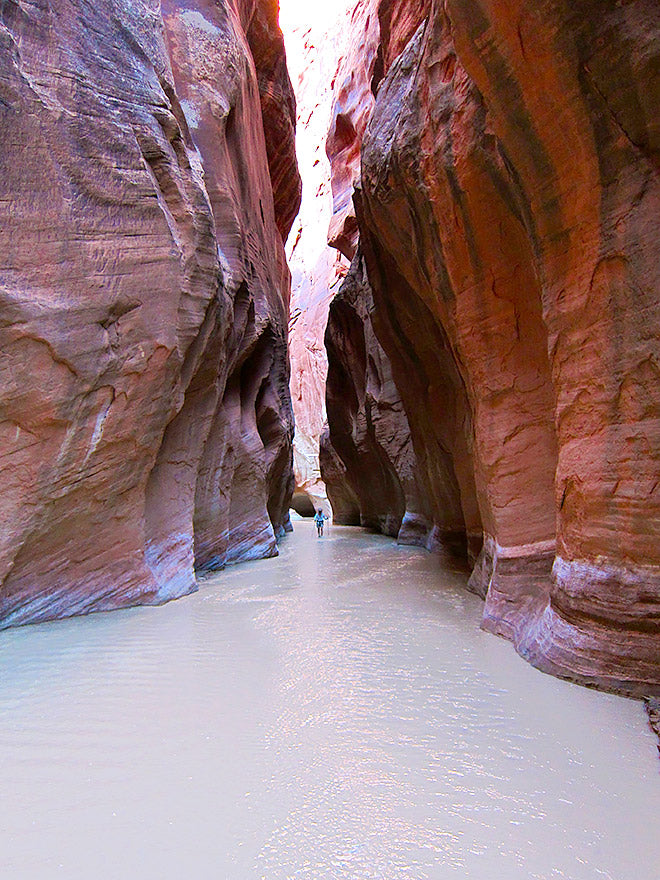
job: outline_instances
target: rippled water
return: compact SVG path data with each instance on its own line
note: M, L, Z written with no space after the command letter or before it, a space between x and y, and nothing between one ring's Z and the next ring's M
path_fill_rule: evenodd
M139 609L5 632L0 637L0 878L187 880L373 880L501 880L658 880L660 876L660 764L640 704L559 682L526 666L507 643L478 631L480 601L461 590L461 577L440 572L434 557L355 530L334 528L320 541L307 523L300 523L278 559L233 568L203 583L199 594L158 609Z

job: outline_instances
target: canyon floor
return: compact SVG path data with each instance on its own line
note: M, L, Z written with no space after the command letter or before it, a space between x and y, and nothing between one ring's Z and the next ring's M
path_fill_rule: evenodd
M0 801L0 876L8 878L97 878L232 880L377 880L519 880L654 880L660 876L660 796L656 744L639 703L577 687L536 672L505 643L479 630L482 602L464 591L464 574L439 571L434 556L355 529L334 527L317 540L311 523L298 521L277 559L232 568L202 582L198 594L161 608L141 608L7 631L0 642L0 768L4 793Z

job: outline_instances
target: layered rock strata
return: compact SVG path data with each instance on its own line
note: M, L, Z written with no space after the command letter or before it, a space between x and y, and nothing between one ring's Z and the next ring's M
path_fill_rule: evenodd
M343 49L333 81L334 97L329 131L326 142L326 152L331 161L332 213L328 233L328 243L339 251L350 261L355 256L358 239L358 228L352 198L353 189L360 179L360 154L363 137L374 106L372 83L379 55L380 33L377 0L360 0L354 2L348 30L349 37Z
M362 147L357 220L374 306L371 319L405 409L418 459L439 481L427 484L432 499L444 490L466 537L482 530L484 543L471 579L472 588L485 597L484 627L512 639L520 653L540 668L578 681L634 694L660 690L660 389L658 361L660 330L660 264L656 223L660 201L659 130L651 107L659 98L660 19L655 3L517 2L503 6L490 0L449 0L410 4L383 1L379 4L380 46L372 84L377 95Z
M0 10L0 269L2 530L0 548L0 626L175 598L195 589L194 569L276 553L276 538L288 524L293 424L288 386L286 335L289 280L282 240L298 207L299 181L293 160L293 98L287 76L275 2L172 0L90 4L73 1L30 4L9 0Z
M288 51L289 65L297 100L297 124L296 147L304 188L301 208L287 244L287 255L292 275L291 310L289 329L292 397L296 427L294 438L294 472L297 483L292 506L302 515L312 515L315 508L322 507L327 514L331 513L319 463L320 438L325 426L325 390L327 358L323 341L330 302L347 271L349 260L327 246L327 232L333 209L329 163L324 147L333 101L332 83L337 81L339 62L352 35L361 31L353 28L353 0L328 0L321 12L316 4L301 5L295 0L281 0L281 15Z
M323 465L329 497L335 512L335 521L344 524L358 524L398 538L404 518L425 520L418 506L417 466L406 416L392 377L389 363L375 336L369 317L371 293L362 256L357 254L346 279L331 304L325 341L329 362L326 396L329 430L323 439ZM349 498L359 499L357 509L343 498L344 482L350 485ZM333 451L345 466L335 475Z

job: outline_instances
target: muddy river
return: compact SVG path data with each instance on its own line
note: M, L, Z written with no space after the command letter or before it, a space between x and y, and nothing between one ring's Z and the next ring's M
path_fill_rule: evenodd
M503 641L478 630L481 602L463 590L461 575L442 572L433 556L357 530L334 527L319 541L309 523L299 523L279 559L243 565L203 581L199 594L164 607L136 609L0 633L0 878L86 880L451 880L660 880L660 762L641 704L566 684L533 670Z

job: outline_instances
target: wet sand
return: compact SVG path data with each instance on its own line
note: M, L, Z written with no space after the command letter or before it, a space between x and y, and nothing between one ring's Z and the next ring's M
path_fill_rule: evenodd
M306 521L284 542L280 558L232 568L201 583L200 593L162 608L143 608L3 632L0 636L0 878L64 878L68 880L345 880L660 880L660 763L642 705L561 682L531 669L505 642L478 630L481 602L463 590L460 576L442 572L433 556L354 529L331 528L322 540Z

